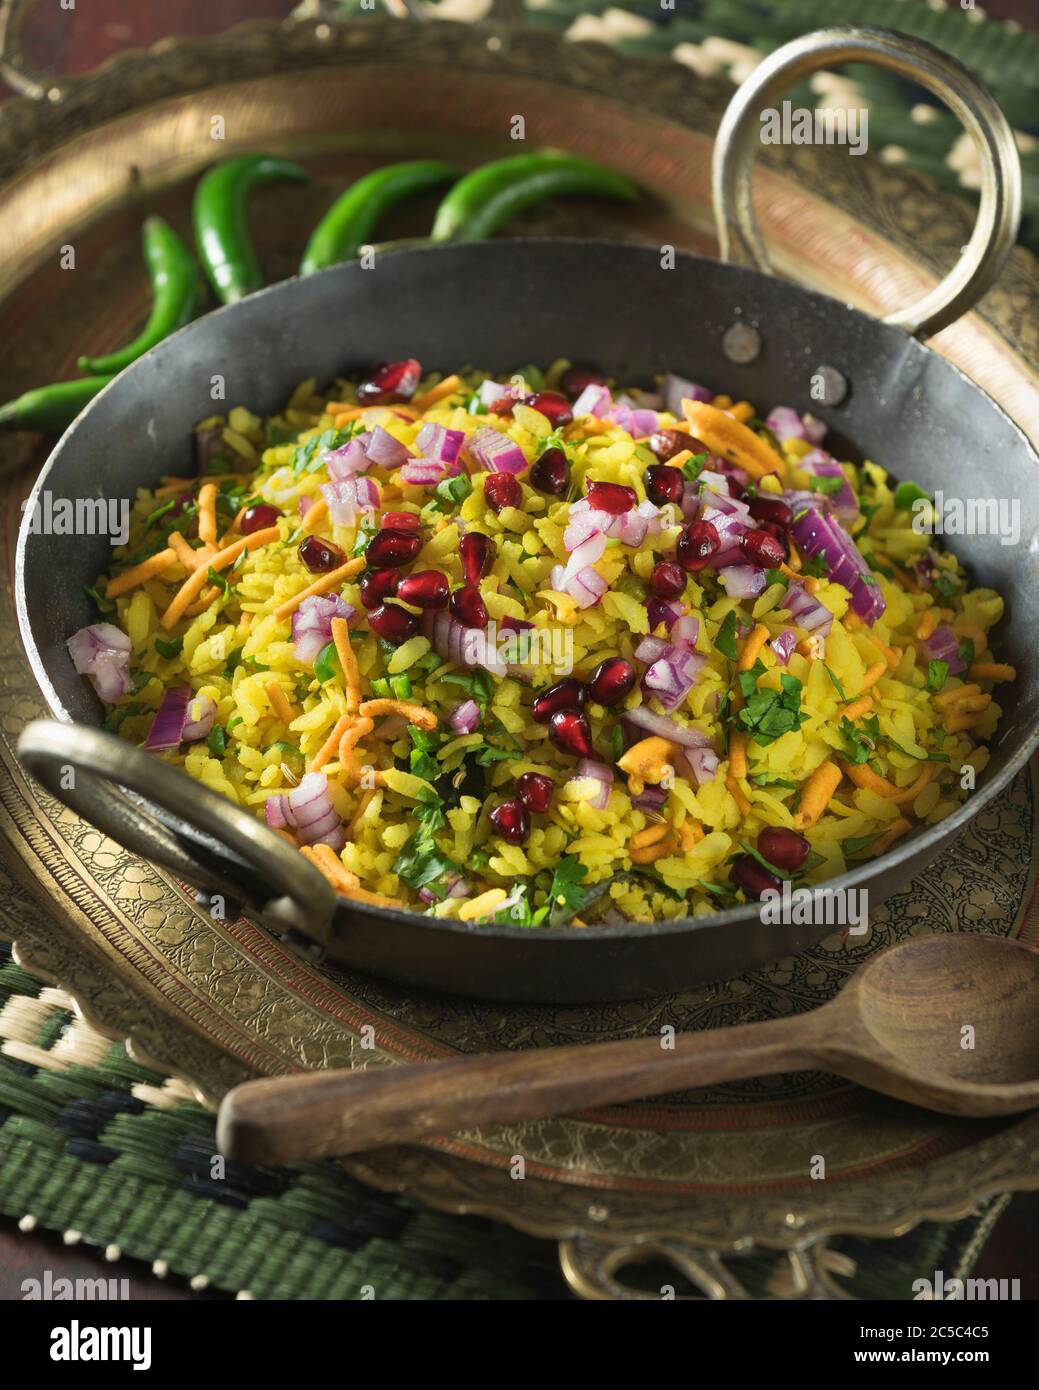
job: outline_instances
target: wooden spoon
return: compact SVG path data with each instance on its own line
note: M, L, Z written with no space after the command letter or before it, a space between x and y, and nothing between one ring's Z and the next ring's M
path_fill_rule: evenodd
M813 1068L826 1070L890 1096L945 1113L972 1116L1001 1116L1039 1106L1039 953L1015 941L985 936L940 934L902 943L882 952L858 971L835 1000L814 1011L776 1021L675 1035L669 1048L661 1035L589 1045L476 1055L432 1063L325 1072L253 1081L231 1090L220 1107L217 1132L220 1150L229 1157L257 1163L280 1163L416 1141L460 1130L545 1117L736 1079Z

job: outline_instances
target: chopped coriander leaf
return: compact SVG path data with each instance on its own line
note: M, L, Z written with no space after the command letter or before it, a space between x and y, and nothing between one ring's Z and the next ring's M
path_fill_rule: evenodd
M746 671L738 672L737 679L742 693L745 699L750 698L755 692L759 678L765 674L766 668L759 657L755 662L753 667Z
M958 644L958 657L966 666L970 666L975 660L975 645L973 640L968 637L961 637Z
M810 478L809 489L822 495L831 496L835 495L842 490L846 482L844 476L817 475Z
M761 854L750 842L741 839L738 842L744 851L758 862L769 872L781 879L788 879L793 876L787 871L775 865Z
M933 659L928 661L926 689L935 694L941 691L945 685L949 674L949 662Z
M765 585L766 589L776 584L787 584L787 576L783 574L781 570L771 569L765 571Z
M207 578L210 584L216 585L225 597L229 590L229 583L226 577L209 566L207 573Z
M472 485L466 473L460 473L454 477L446 479L437 484L434 490L434 495L438 500L451 506L458 506L472 493Z
M351 557L357 557L364 554L371 539L376 532L376 527L370 526L366 517L362 522L354 542L351 552Z
M328 429L310 439L297 447L291 466L294 474L299 475L305 472L316 472L323 466L322 455L325 451L337 449L349 441L354 431L348 426L342 429Z
M877 741L880 737L879 720L876 714L864 718L856 724L844 717L840 720L839 731L844 740L849 761L856 765L865 764L873 755Z
M773 777L765 773L757 773L749 776L748 781L755 786L764 787L772 786L790 790L796 790L797 783L778 777Z
M99 590L95 587L85 586L84 591L93 601L99 613L103 616L110 615L116 611L116 604L101 594Z
M131 693L137 694L146 687L153 680L159 679L152 673L144 671L137 671L133 676L133 680Z
M685 478L688 482L696 483L708 459L708 453L700 453L694 455L682 464L682 471Z
M800 573L800 577L825 577L829 572L829 567L823 555L820 553L808 559L803 559Z
M565 907L578 911L584 906L587 898L587 891L580 882L587 876L587 869L571 856L563 856L555 867L549 892L549 903L554 906Z
M841 701L847 703L848 699L841 682L829 666L824 663L824 668L838 694Z
M797 678L783 673L780 678L781 691L756 689L747 699L744 708L739 711L737 719L750 734L751 738L760 745L768 745L783 735L799 728L807 717L800 705L802 686Z
M217 758L221 758L225 755L227 746L226 729L219 725L214 725L207 739L207 745L211 753Z
M494 912L491 920L498 924L530 928L535 928L546 924L550 911L550 905L546 904L540 908L535 909L529 901L529 885L525 883L519 885L519 896L510 904Z
M422 888L449 874L457 875L459 870L455 863L438 849L426 824L420 824L420 828L407 841L394 863L392 871L413 889Z
M947 601L955 597L960 591L961 585L958 579L946 573L941 573L934 583L934 592L941 599Z
M154 640L155 650L162 656L167 659L171 659L177 656L181 651L183 643L183 636L169 641L157 636Z
M726 614L715 638L715 646L724 656L733 661L737 660L736 635L738 619L734 608Z
M860 837L849 837L843 841L842 846L845 858L854 857L867 848L885 832L879 831Z

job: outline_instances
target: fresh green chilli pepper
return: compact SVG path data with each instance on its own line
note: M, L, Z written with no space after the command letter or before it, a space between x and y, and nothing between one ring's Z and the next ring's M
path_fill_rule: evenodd
M896 509L908 509L918 500L930 500L929 494L911 480L899 484L895 490L894 503Z
M546 153L511 157L483 165L466 175L449 191L438 208L430 238L434 242L476 240L490 236L516 213L544 199L559 195L603 196L634 202L639 192L626 177L608 168L573 156Z
M101 374L118 372L167 336L190 321L196 309L198 282L197 266L189 249L173 229L160 217L152 216L146 219L142 227L143 256L152 282L153 302L148 320L140 334L123 348L105 356L79 358L78 365L82 372Z
M334 641L330 641L320 651L314 662L314 673L322 685L335 677L340 669Z
M378 169L357 180L335 202L316 227L307 245L300 266L300 274L304 276L355 256L360 247L368 243L380 218L402 200L420 195L458 177L459 169L443 161L431 160L400 163Z
M297 163L260 154L229 160L211 168L197 184L193 204L193 219L197 246L210 283L222 303L233 303L262 287L262 274L250 241L246 211L246 196L255 185L282 180L305 182L310 177Z
M0 426L23 430L36 430L50 433L64 431L94 396L112 379L112 375L98 375L33 389L0 406Z

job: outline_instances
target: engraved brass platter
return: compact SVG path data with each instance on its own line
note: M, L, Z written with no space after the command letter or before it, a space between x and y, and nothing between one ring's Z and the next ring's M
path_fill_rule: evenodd
M141 216L158 209L186 233L193 177L207 162L245 149L270 148L303 158L317 177L308 190L258 190L251 208L255 238L269 279L291 274L313 220L349 178L388 159L437 154L466 164L514 151L509 121L523 113L528 145L553 144L614 163L653 195L633 211L574 204L528 215L519 230L608 234L710 253L709 139L731 90L663 60L632 60L597 44L565 45L551 35L432 21L418 29L388 18L351 24L244 25L215 39L170 41L0 110L0 327L5 345L2 398L72 371L77 354L108 350L137 326L149 300L137 244ZM41 452L29 436L0 441L0 464L8 473L0 538L8 581L0 602L0 823L7 847L0 871L2 930L15 939L20 959L73 992L88 1017L154 1065L188 1079L209 1103L246 1076L320 1067L392 1064L472 1050L530 1046L753 1021L817 1006L830 997L869 950L905 935L936 930L990 931L1039 943L1034 800L1030 773L1022 774L912 886L876 912L868 938L833 936L816 949L753 974L672 997L600 1007L519 1008L415 994L294 955L249 921L215 922L169 876L126 853L26 782L11 753L21 727L44 710L19 646L8 582L20 502ZM785 1293L836 1297L842 1293L824 1242L833 1233L896 1235L924 1219L963 1216L990 1194L1039 1184L1039 1116L993 1123L930 1116L818 1075L801 1074L389 1150L349 1161L352 1172L379 1186L410 1191L435 1207L485 1213L561 1241L564 1272L586 1297L628 1296L613 1274L632 1255L662 1252L711 1298L743 1295L727 1256L756 1247L787 1251ZM778 270L878 314L900 307L933 285L969 234L972 212L905 170L799 146L762 162L757 213ZM978 309L935 341L1039 442L1039 265L1020 249ZM386 234L422 232L430 208L413 210ZM75 248L75 271L59 269L59 247ZM816 1155L826 1158L825 1180L809 1176Z

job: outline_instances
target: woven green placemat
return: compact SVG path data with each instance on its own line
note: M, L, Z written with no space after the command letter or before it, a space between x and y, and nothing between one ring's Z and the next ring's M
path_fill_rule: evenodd
M1023 217L1020 242L1039 252L1039 33L1023 31L1017 23L988 20L980 7L965 8L956 0L871 0L867 8L848 0L668 0L667 8L658 0L524 0L528 24L551 28L576 41L597 39L630 54L668 56L704 75L722 75L739 83L757 59L790 40L815 29L852 23L892 29L925 39L959 59L988 86L1017 132L1023 172ZM864 65L847 65L838 83L823 73L788 93L792 103L808 106L863 106L869 110L869 148L886 161L903 162L931 176L942 190L976 199L977 158L959 122L926 90L890 72ZM371 0L303 0L299 14L362 19L372 13ZM442 0L446 16L460 16L480 8L478 0Z
M553 1244L474 1217L459 1217L428 1211L407 1198L378 1193L354 1181L333 1160L268 1169L216 1161L213 1115L186 1098L185 1088L135 1063L121 1044L111 1044L72 1014L67 997L17 965L0 942L0 1214L22 1225L75 1235L115 1259L143 1260L157 1272L246 1296L269 1299L542 1300L568 1298ZM943 1269L948 1277L965 1277L1003 1205L999 1198L962 1223L922 1225L898 1241L833 1241L834 1270L860 1298L908 1298L913 1280ZM780 1292L783 1267L772 1255L740 1259L738 1277L758 1297ZM646 1267L630 1280L640 1288L683 1287L672 1270Z

